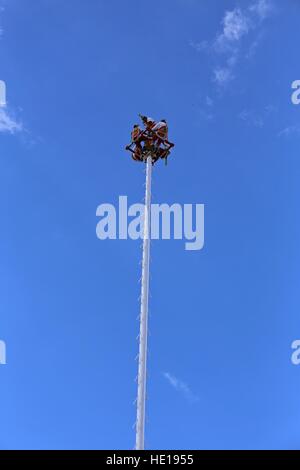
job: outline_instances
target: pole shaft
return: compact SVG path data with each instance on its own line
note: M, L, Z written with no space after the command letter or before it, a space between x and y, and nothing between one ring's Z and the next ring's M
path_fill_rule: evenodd
M148 313L149 289L150 248L151 228L151 190L152 168L152 158L150 154L147 159L146 170L146 182L145 205L144 223L143 244L142 275L141 300L140 330L139 341L138 383L137 408L136 433L136 450L144 450L145 422L146 394L147 366L147 350L148 328Z

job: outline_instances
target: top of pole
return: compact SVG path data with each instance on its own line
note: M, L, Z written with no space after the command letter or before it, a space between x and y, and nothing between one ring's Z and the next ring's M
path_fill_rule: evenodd
M156 122L153 118L139 114L139 116L142 122L142 125L135 124L131 133L131 143L125 149L131 152L133 160L139 162L147 163L147 157L150 153L153 165L160 159L164 160L166 164L174 144L168 140L168 125L166 120L162 119Z

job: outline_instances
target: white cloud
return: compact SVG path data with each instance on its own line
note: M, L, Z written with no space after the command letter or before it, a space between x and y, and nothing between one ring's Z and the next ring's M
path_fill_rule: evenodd
M249 8L250 11L256 14L259 18L259 19L263 20L269 16L272 12L273 10L273 6L270 0L258 0L256 3L252 4Z
M259 46L262 36L262 34L259 34L252 42L249 47L248 51L245 56L247 58L245 59L250 59L255 56L257 50Z
M300 124L295 124L297 125L292 125L285 128L279 132L278 136L281 137L290 137L291 135L295 135L300 136Z
M188 385L169 373L170 372L165 372L163 375L170 385L177 391L183 394L186 399L190 402L197 402L199 398L192 392Z
M201 120L210 121L214 120L214 114L212 112L208 111L204 108L199 108L197 112L198 115Z
M217 35L215 45L216 49L221 51L225 51L235 45L235 43L239 42L244 35L248 34L250 28L250 24L249 19L240 8L235 8L234 10L225 12L224 17L222 21L223 27L223 31Z
M223 86L225 85L234 78L232 71L230 67L225 67L221 68L219 67L214 70L214 77L213 81L215 81L218 85Z
M4 11L5 9L4 8L1 4L0 6L0 16ZM1 26L0 27L0 37L3 33L3 30Z
M207 50L209 48L209 44L208 41L202 41L198 43L193 41L190 41L189 45L197 51L197 52L201 52Z
M252 111L248 110L243 110L239 115L238 117L243 121L252 126L259 128L263 128L265 124L265 116L263 115L259 115L256 113Z
M221 31L216 34L215 40L211 43L205 40L198 43L190 42L190 45L199 52L206 51L211 53L217 61L213 71L213 81L220 86L224 86L234 78L234 71L243 55L247 59L253 56L259 44L261 37L261 23L273 12L273 6L270 0L256 0L247 8L236 7L231 10L225 11L223 18L221 22L222 27ZM249 36L251 44L245 39Z
M23 130L23 126L22 123L17 121L7 109L7 106L2 103L0 107L0 133L7 133L14 134ZM4 7L0 6L0 13L4 12ZM2 35L3 31L0 25L0 36ZM6 93L6 88L4 84L4 93ZM3 83L2 85L2 93L3 91ZM2 100L5 102L6 100L7 99Z
M202 99L200 104L197 108L197 113L198 117L202 120L208 121L212 121L214 118L214 103L213 99L209 96L208 95Z
M257 111L249 109L244 109L240 114L239 112L238 118L243 121L248 125L258 128L262 128L267 125L270 120L278 110L276 106L270 104Z
M17 122L7 111L5 107L0 107L0 132L14 134L23 130L23 126L21 122Z

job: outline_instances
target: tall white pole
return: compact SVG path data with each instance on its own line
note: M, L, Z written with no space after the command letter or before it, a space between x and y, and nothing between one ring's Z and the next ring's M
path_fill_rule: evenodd
M145 205L143 246L142 273L141 302L140 329L139 342L138 380L137 410L136 431L136 450L144 450L145 422L146 394L147 368L147 350L148 328L148 311L149 289L150 248L151 228L151 189L152 167L152 156L148 154L146 168L146 182Z

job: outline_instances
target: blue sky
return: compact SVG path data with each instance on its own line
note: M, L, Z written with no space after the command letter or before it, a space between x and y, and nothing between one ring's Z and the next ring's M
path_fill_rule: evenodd
M0 188L1 236L0 291L1 297L0 338L7 344L7 365L0 367L0 449L133 449L134 437L137 343L141 246L135 241L101 241L96 238L96 207L102 203L117 203L119 195L127 195L130 203L143 201L144 167L134 164L124 149L139 112L168 120L171 138L177 145L168 167L157 165L154 170L153 203L205 203L205 248L197 252L186 252L182 241L155 241L152 245L148 396L146 446L153 449L287 449L300 447L299 404L300 367L291 365L291 342L300 337L299 246L300 107L291 104L291 83L299 77L299 2L295 0L246 1L192 0L127 0L64 0L6 0L0 13L0 77L7 85L7 107L0 110Z

